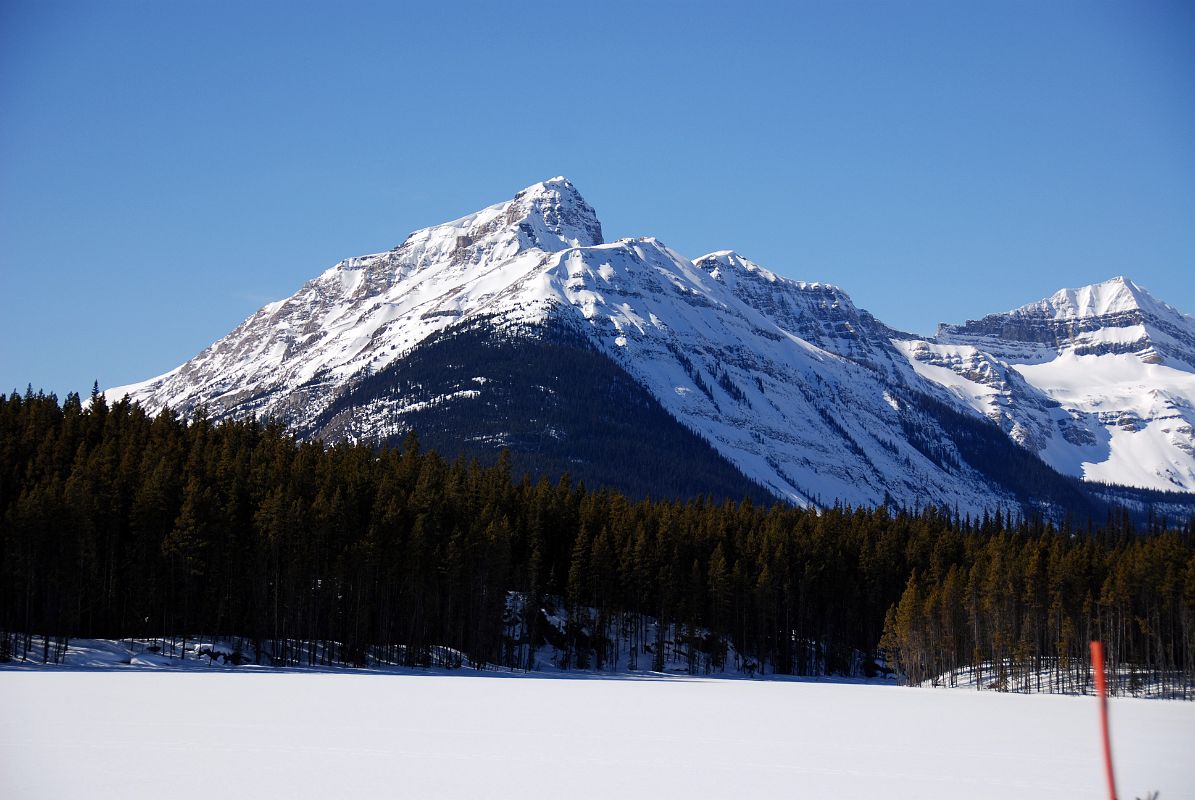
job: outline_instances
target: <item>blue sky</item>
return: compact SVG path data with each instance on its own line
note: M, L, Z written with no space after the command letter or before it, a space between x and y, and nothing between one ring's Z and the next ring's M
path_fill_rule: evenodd
M651 234L690 257L730 247L786 276L839 283L862 306L893 326L918 332L1033 301L1058 289L1126 274L1180 309L1195 314L1195 4L1179 2L945 2L468 4L59 2L4 0L0 19L0 389L39 387L61 393L140 380L170 369L341 258L390 248L412 231L502 200L537 180L565 173L598 211L608 238Z

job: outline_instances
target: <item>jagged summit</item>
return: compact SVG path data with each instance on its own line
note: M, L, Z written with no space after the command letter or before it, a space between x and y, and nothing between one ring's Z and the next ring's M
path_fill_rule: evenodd
M604 241L600 222L594 210L585 200L571 181L561 175L549 180L537 183L517 193L511 205L521 213L521 223L527 226L541 248L554 251L568 247L580 247L601 245Z
M600 245L603 241L601 225L594 210L566 177L558 177L528 186L510 199L457 219L413 232L393 251L418 268L432 263L480 261L484 255L488 260L511 257L520 252L533 249L554 252L574 247Z

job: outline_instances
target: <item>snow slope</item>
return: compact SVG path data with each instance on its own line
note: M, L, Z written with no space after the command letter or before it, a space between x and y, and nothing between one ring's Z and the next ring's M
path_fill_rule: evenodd
M757 267L733 254L691 262L656 239L644 238L558 253L543 278L561 307L579 314L593 340L654 394L671 414L704 436L745 473L794 503L840 499L853 504L878 504L891 495L909 504L933 502L969 508L998 505L1008 499L965 469L950 475L900 435L901 410L884 399L894 389L884 374L843 354L870 348L870 341L846 326L840 328L821 310L830 305L847 315L858 314L838 289L763 277L778 284L785 314L777 320L753 303L743 286L762 277ZM803 330L810 338L804 338L789 328Z
M1095 701L1086 697L1011 695L826 683L668 678L636 680L310 674L32 672L0 674L0 700L9 722L0 736L0 796L13 799L52 797L122 798L167 795L183 800L231 794L248 797L367 797L508 798L546 795L578 798L693 797L975 798L1046 797L1058 799L1104 797ZM1195 737L1195 705L1174 701L1112 699L1111 720L1121 797L1136 797L1156 789L1164 800L1195 799L1189 748Z
M392 251L342 261L285 300L270 304L190 361L163 376L106 392L111 401L127 394L153 412L167 405L187 415L203 404L212 418L253 414L278 418L302 435L374 441L403 430L403 416L450 403L484 404L493 388L479 382L431 397L370 400L326 429L324 413L371 375L379 375L437 336L466 324L484 324L503 336L525 335L529 329L568 329L611 357L667 410L749 478L792 503L936 504L968 511L1014 506L1024 499L959 454L945 422L925 412L918 398L928 396L956 411L993 420L1014 441L1066 474L1139 486L1195 489L1195 455L1190 392L1195 335L1191 321L1127 281L1078 290L922 340L889 329L832 285L787 280L728 249L691 261L650 236L604 243L597 215L568 180L559 177L527 188L513 198L457 220L413 233ZM1098 383L1064 401L1068 358L1101 358ZM1131 378L1110 358L1127 355L1159 368ZM1117 433L1139 416L1145 435L1129 439ZM1114 393L1098 387L1119 381Z

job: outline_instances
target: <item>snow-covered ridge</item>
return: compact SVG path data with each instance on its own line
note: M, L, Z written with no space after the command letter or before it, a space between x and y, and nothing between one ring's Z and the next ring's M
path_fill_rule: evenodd
M1154 297L1146 290L1127 278L1119 277L1090 286L1060 290L1048 298L1002 313L991 315L959 325L940 325L938 340L954 342L982 342L993 351L1021 356L1036 346L1059 350L1070 349L1077 354L1136 353L1155 364L1177 359L1189 367L1195 367L1195 319Z
M190 361L157 378L106 392L113 401L127 394L153 411L168 405L186 415L202 404L214 419L252 414L279 418L304 435L338 435L318 428L321 412L369 375L379 375L441 331L473 320L511 330L560 324L579 331L652 394L667 411L712 444L729 462L777 495L801 504L822 502L938 504L965 509L991 508L1013 502L1005 490L960 460L945 432L915 410L914 396L927 395L957 410L992 420L1015 442L1069 475L1139 486L1195 490L1195 322L1125 279L1059 292L1046 300L941 331L924 340L891 330L832 284L789 280L728 249L691 260L650 236L605 243L597 215L569 180L559 177L529 186L514 197L452 221L413 232L394 250L341 260L288 298L269 304ZM355 437L392 435L417 404L402 398L364 401L352 423ZM435 401L483 403L490 388L481 383Z
M1103 316L1137 310L1152 309L1165 306L1156 300L1144 289L1122 275L1103 282L1082 287L1061 289L1049 298L1022 306L1007 313L1016 316L1043 316L1055 319L1068 319Z
M1164 317L1176 317L1195 324L1195 319L1156 298L1144 288L1124 276L1118 276L1100 283L1082 287L1061 289L1046 299L1024 305L1007 313L1014 316L1045 317L1056 319L1072 319L1109 316L1136 311L1141 311Z

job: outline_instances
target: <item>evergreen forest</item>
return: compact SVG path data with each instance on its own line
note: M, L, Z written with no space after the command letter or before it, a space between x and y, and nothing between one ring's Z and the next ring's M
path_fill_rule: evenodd
M538 668L535 654L546 644L562 655L556 666L587 669L661 669L666 634L687 656L686 670L789 674L898 675L912 683L978 675L979 685L1011 691L1082 690L1089 681L1088 641L1102 639L1120 692L1145 683L1195 698L1195 520L1156 520L1143 526L1116 512L1099 521L1060 522L995 513L972 519L944 509L808 509L704 498L642 499L573 482L516 475L506 457L491 467L422 449L413 434L398 448L299 441L278 424L249 420L213 423L200 414L185 422L169 411L151 417L131 403L38 394L0 396L0 659L53 659L70 638L146 639L204 635L243 641L246 660L279 664L430 664L446 651L474 667Z

